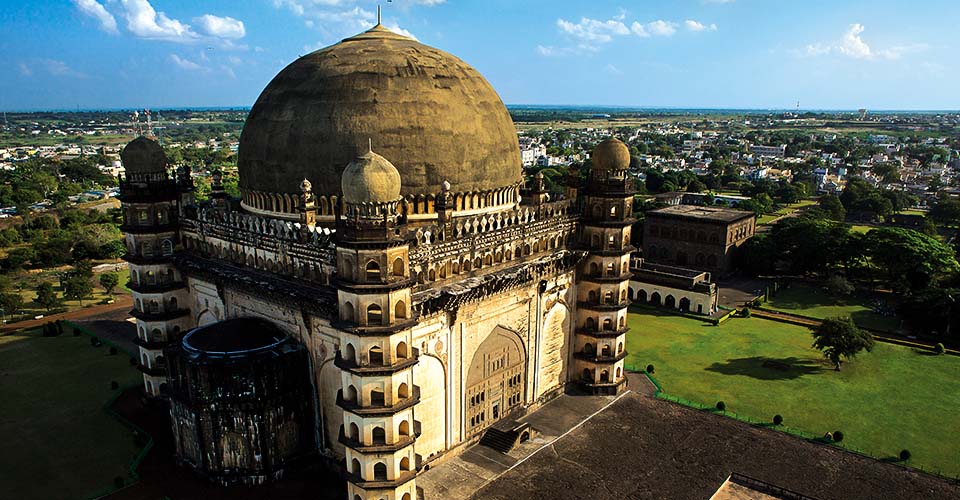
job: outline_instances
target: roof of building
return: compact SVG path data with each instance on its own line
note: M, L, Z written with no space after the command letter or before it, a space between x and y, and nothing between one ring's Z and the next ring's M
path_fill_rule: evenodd
M400 199L401 185L401 177L396 167L387 159L371 150L358 157L347 166L342 175L341 182L344 201L351 203L380 203L394 201Z
M271 322L260 318L247 317L230 319L198 328L187 334L182 341L185 349L191 352L217 356L240 356L270 349L282 343L288 339L287 335Z
M695 219L714 222L722 222L726 223L735 222L750 217L755 217L755 212L719 207L710 207L694 205L677 205L647 212L648 216L652 214L658 216L685 219Z
M454 191L495 189L521 182L521 163L516 129L500 97L477 70L452 55L390 31L379 25L365 32L299 58L280 72L265 88L251 110L240 139L238 164L240 190L279 193L298 193L301 179L309 179L316 195L340 195L341 189L340 175L349 163L368 149L368 143L396 166L403 180L403 194L440 193L443 180L450 180Z
M597 145L594 149L591 155L592 166L595 170L608 171L625 170L629 168L631 158L628 147L623 142L616 138L608 138Z
M751 425L722 416L635 393L628 393L561 438L520 462L478 490L472 497L485 500L543 498L559 500L593 498L601 491L604 498L656 498L709 499L732 473L738 473L804 496L827 500L885 499L890 500L923 498L960 499L960 484L850 452L832 445L819 444L770 429Z
M120 154L121 160L126 173L164 173L167 165L167 158L161 145L156 141L144 136L139 136L124 147Z

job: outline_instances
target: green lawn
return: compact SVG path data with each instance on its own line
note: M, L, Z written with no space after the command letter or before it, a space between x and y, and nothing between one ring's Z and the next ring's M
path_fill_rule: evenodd
M845 435L845 444L881 458L892 457L906 447L913 455L910 465L954 476L960 473L960 425L955 414L960 405L960 357L934 356L903 347L878 342L874 350L844 364L842 371L836 373L810 345L813 337L806 328L756 318L733 318L717 328L696 320L647 309L633 309L629 319L627 367L638 369L654 364L656 377L667 394L710 405L724 400L728 410L758 420L771 420L775 414L782 414L785 425L817 435L840 429Z
M873 311L871 307L872 299L866 296L858 295L847 297L838 297L821 288L794 283L788 288L781 288L764 306L770 309L821 319L837 316L850 316L861 327L894 332L900 327L900 320L895 316L885 316Z
M855 224L851 226L851 231L864 234L868 232L873 229L877 228L873 226Z
M119 391L111 390L111 381L118 381L122 387L138 382L141 377L129 364L127 354L110 355L108 346L92 347L88 336L75 337L70 333L51 338L40 337L39 329L0 337L0 441L3 445L0 461L0 496L13 499L81 499L111 486L116 476L127 477L127 464L138 452L131 431L103 410L103 405Z

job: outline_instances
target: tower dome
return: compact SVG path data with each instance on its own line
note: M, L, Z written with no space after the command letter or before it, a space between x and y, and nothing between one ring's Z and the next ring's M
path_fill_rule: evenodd
M339 196L346 185L340 178L347 165L367 149L368 137L376 138L378 152L391 160L403 181L400 192L404 195L440 194L442 181L448 178L455 191L491 190L521 183L521 165L517 135L512 120L498 95L480 73L456 57L379 26L298 59L281 71L265 88L251 110L240 139L238 164L240 189L246 194L298 194L300 179L308 178L317 197Z
M591 156L593 168L596 171L608 172L612 171L627 170L630 164L630 153L628 147L623 142L616 138L608 138L600 143L595 147Z
M120 154L121 160L125 170L129 174L149 174L164 173L167 165L167 159L162 147L160 144L153 140L144 136L139 136L124 147Z
M396 167L387 159L371 150L352 161L343 172L341 179L341 188L345 202L351 203L384 203L399 200L401 191L401 179L400 174Z

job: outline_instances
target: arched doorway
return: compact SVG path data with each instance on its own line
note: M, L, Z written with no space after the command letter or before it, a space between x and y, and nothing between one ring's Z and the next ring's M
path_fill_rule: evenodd
M675 296L669 295L665 298L664 304L666 307L671 308L671 309L676 307L676 301L674 297Z
M659 293L657 292L653 292L650 299L650 303L657 306L661 305L661 297Z
M525 352L521 340L514 332L498 326L480 345L474 355L469 368L467 379L467 390L464 396L464 420L467 424L467 435L476 434L508 414L523 401L523 389L526 385L523 369L525 362Z
M637 292L637 302L642 303L646 303L648 300L648 296L646 291L642 289Z
M684 297L680 299L679 305L679 309L684 312L688 312L690 309L690 304L691 304L689 299L685 297Z

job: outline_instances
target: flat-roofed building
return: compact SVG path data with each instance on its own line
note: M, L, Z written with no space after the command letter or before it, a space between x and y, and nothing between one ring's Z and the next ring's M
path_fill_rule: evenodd
M677 205L647 212L644 227L643 247L645 260L656 263L695 268L722 275L733 271L733 257L739 247L755 234L756 217L753 212L726 208L686 205Z

